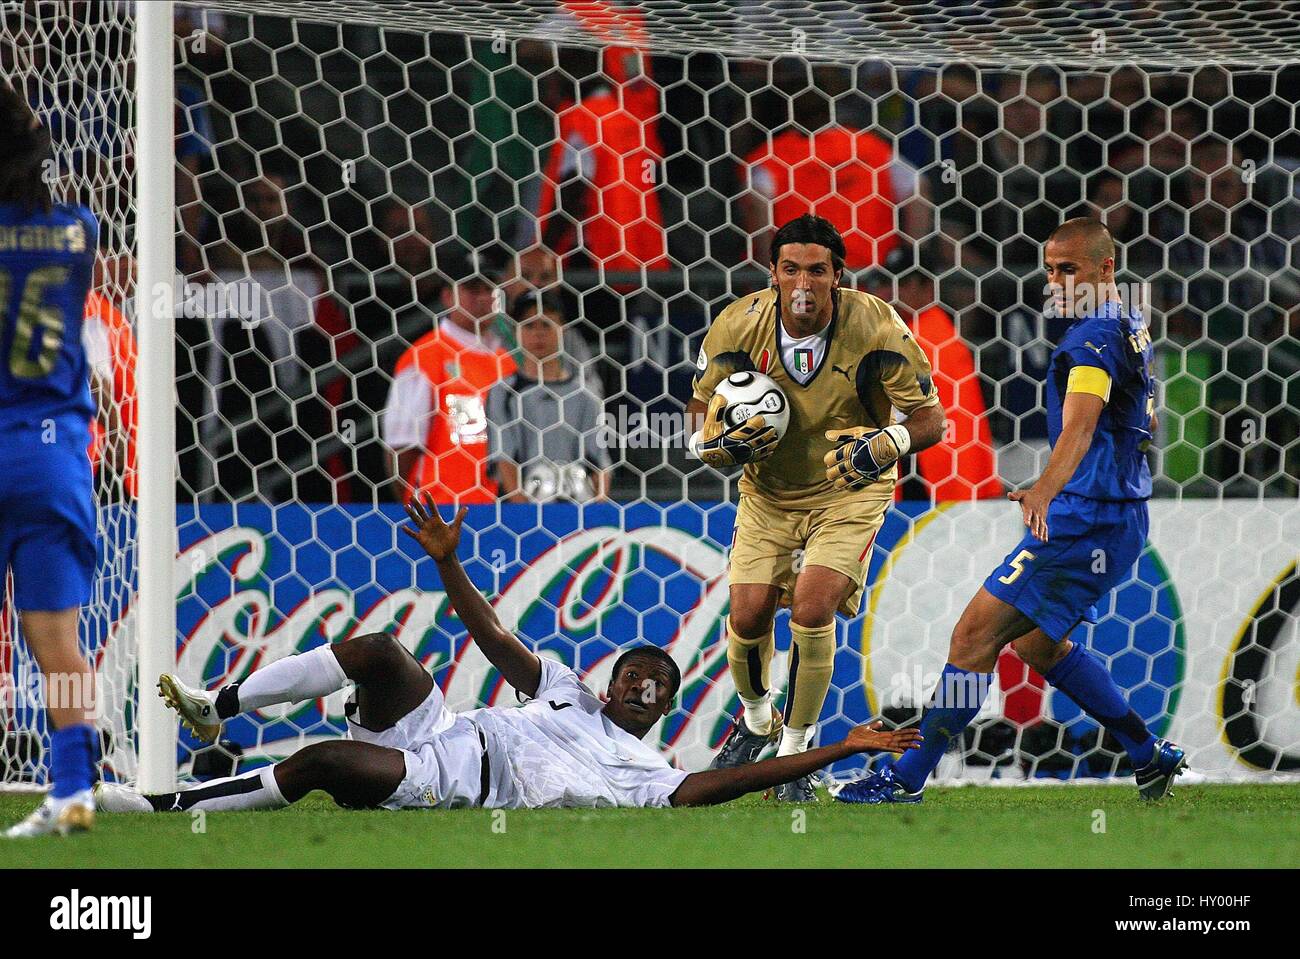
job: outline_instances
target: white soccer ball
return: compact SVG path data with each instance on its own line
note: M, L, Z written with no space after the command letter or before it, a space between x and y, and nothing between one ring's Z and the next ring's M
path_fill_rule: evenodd
M568 463L560 469L560 496L576 503L586 503L594 497L594 491L588 471L583 463Z
M538 503L550 503L558 497L560 490L560 476L555 466L548 462L542 461L531 464L527 467L522 485L523 492L530 501Z
M560 466L548 461L539 461L528 465L522 485L525 496L533 502L547 503L559 500L567 500L578 503L589 502L594 496L594 490L586 469L582 463L572 463Z
M755 415L763 416L767 425L775 429L778 441L784 436L789 424L790 410L788 401L778 384L766 374L752 371L740 371L730 375L716 387L716 391L728 401L723 414L724 423L728 428L742 424Z

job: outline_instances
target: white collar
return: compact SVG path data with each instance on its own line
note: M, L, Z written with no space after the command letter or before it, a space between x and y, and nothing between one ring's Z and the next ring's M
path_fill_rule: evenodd
M489 328L486 336L477 335L465 329L452 321L445 315L440 319L438 329L442 335L452 340L459 346L465 349L471 349L486 352L494 352L500 348L500 342L493 331ZM485 327L488 321L484 321Z
M832 325L830 321L820 330L815 333L804 336L795 336L789 329L785 327L783 319L779 319L783 336L788 342L801 342L813 338L826 339Z

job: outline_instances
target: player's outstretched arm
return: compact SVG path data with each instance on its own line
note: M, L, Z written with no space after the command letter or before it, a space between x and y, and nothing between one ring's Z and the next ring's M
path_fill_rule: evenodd
M912 728L889 731L882 730L880 720L868 725L857 726L839 743L786 756L774 758L734 768L704 771L687 776L670 798L672 806L697 806L723 803L749 793L780 785L816 771L832 763L859 753L869 751L901 752L919 747L922 738L919 729Z
M909 452L914 454L934 446L942 440L945 423L945 409L938 404L915 409L903 422L908 431L910 439Z
M1062 430L1052 450L1048 465L1036 483L1028 490L1009 493L1007 498L1021 505L1023 522L1040 541L1047 542L1049 537L1047 515L1051 502L1071 479L1091 444L1094 432L1105 403L1101 397L1086 392L1072 392L1066 394L1062 407Z
M456 555L462 525L468 507L462 507L449 526L442 520L433 501L422 503L414 496L405 508L415 527L403 526L402 530L418 542L437 563L443 583L454 609L485 656L511 686L529 696L536 694L542 668L537 656L526 648L519 639L503 627L491 606L469 580Z

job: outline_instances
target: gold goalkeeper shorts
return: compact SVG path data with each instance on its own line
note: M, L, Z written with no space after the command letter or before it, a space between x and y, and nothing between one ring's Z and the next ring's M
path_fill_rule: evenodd
M849 501L815 509L792 510L778 506L760 496L742 495L738 506L729 563L729 585L760 584L776 585L782 588L781 605L790 605L799 571L809 566L824 566L851 578L856 587L838 609L846 616L855 616L859 609L874 541L891 501L886 499Z

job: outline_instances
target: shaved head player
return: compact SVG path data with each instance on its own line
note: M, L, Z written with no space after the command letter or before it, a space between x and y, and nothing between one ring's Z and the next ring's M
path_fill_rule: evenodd
M1057 311L1072 321L1050 359L1045 393L1051 454L1046 470L1030 489L1008 494L1020 506L1027 532L970 602L953 630L948 661L922 721L924 747L866 778L842 787L835 799L868 805L921 802L924 785L952 739L960 736L982 707L1001 648L1012 643L1020 657L1121 742L1136 773L1141 798L1162 799L1186 764L1182 748L1155 737L1127 702L1102 662L1067 637L1082 620L1096 621L1096 603L1127 578L1146 543L1151 476L1145 453L1156 427L1151 341L1142 315L1122 302L1115 281L1115 246L1107 227L1094 219L1065 220L1048 239L1043 252L1049 290Z

